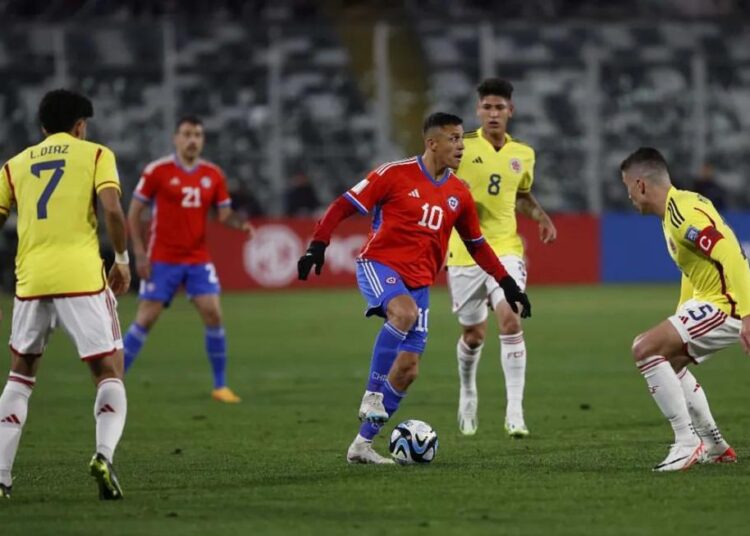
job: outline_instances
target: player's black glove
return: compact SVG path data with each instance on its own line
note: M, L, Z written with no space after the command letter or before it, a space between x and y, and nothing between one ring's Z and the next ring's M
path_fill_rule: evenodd
M324 242L318 241L312 241L309 246L306 252L298 261L298 278L301 280L306 280L313 266L315 266L315 271L316 275L320 275L325 261L325 250L327 246Z
M507 301L514 313L518 313L518 302L523 307L520 314L523 319L531 316L531 304L526 294L521 291L513 277L509 276L505 276L498 281L499 286L503 289Z

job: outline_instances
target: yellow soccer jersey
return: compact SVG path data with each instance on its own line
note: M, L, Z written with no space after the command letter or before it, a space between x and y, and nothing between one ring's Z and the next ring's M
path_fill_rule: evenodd
M17 207L18 218L17 231L19 240L16 261L16 296L23 299L56 296L82 295L100 292L106 285L96 229L97 225L95 206L96 193L105 188L111 187L121 190L114 154L104 146L78 139L66 133L58 133L49 136L40 144L27 148L7 162L0 173L0 213L8 215L13 204Z
M464 153L456 175L468 184L476 204L483 235L497 255L512 255L523 256L523 242L517 232L516 209L516 193L530 191L534 176L535 154L531 147L515 140L506 134L506 142L500 150L496 151L492 144L482 136L481 129L464 134ZM450 240L447 264L451 266L466 266L476 264L454 229Z
M666 211L662 224L670 255L683 273L683 278L680 304L690 298L714 303L730 316L740 318L750 314L750 267L739 242L731 228L727 225L709 200L696 193L672 187L668 193Z

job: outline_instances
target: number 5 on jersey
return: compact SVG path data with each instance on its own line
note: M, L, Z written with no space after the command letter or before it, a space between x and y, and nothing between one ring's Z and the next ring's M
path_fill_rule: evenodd
M44 189L37 203L37 219L47 219L47 206L51 196L64 174L65 160L51 160L51 161L33 163L30 169L33 175L41 179L43 171L53 171L51 178L47 185Z

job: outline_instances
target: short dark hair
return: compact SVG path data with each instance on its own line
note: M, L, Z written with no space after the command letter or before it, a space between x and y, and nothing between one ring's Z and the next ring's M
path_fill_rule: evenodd
M56 89L45 94L40 103L38 111L38 117L41 125L48 134L63 132L70 132L78 120L92 118L94 114L92 102L86 97L78 93L64 89Z
M635 166L642 166L652 171L662 173L664 172L669 173L668 165L665 158L657 149L650 147L640 147L621 162L620 169L621 172L626 172L631 168Z
M424 120L423 127L423 134L425 134L431 129L435 127L442 127L450 125L463 125L463 120L458 116L442 112L438 112L431 114Z
M175 127L175 131L178 131L183 124L188 123L188 124L202 126L203 122L199 116L192 114L186 114L179 117Z
M510 100L514 89L512 84L507 80L499 78L489 78L482 81L477 87L477 92L480 99L490 95L503 97L504 98Z

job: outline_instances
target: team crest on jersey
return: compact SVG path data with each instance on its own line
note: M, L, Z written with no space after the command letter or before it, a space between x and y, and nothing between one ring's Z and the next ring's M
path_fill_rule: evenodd
M451 210L456 211L459 205L459 201L457 197L453 196L449 196L451 197L448 197L447 202L448 205Z
M210 188L212 183L210 178L211 177L205 176L201 178L200 182L201 186L205 189L209 189Z
M390 276L385 279L385 281L386 283L391 284L395 284L397 280L396 281L396 277L392 276Z
M169 185L172 186L177 186L180 184L180 180L178 177L174 177L169 181Z
M515 173L520 173L522 170L522 164L520 160L516 158L512 158L509 162L511 170Z

